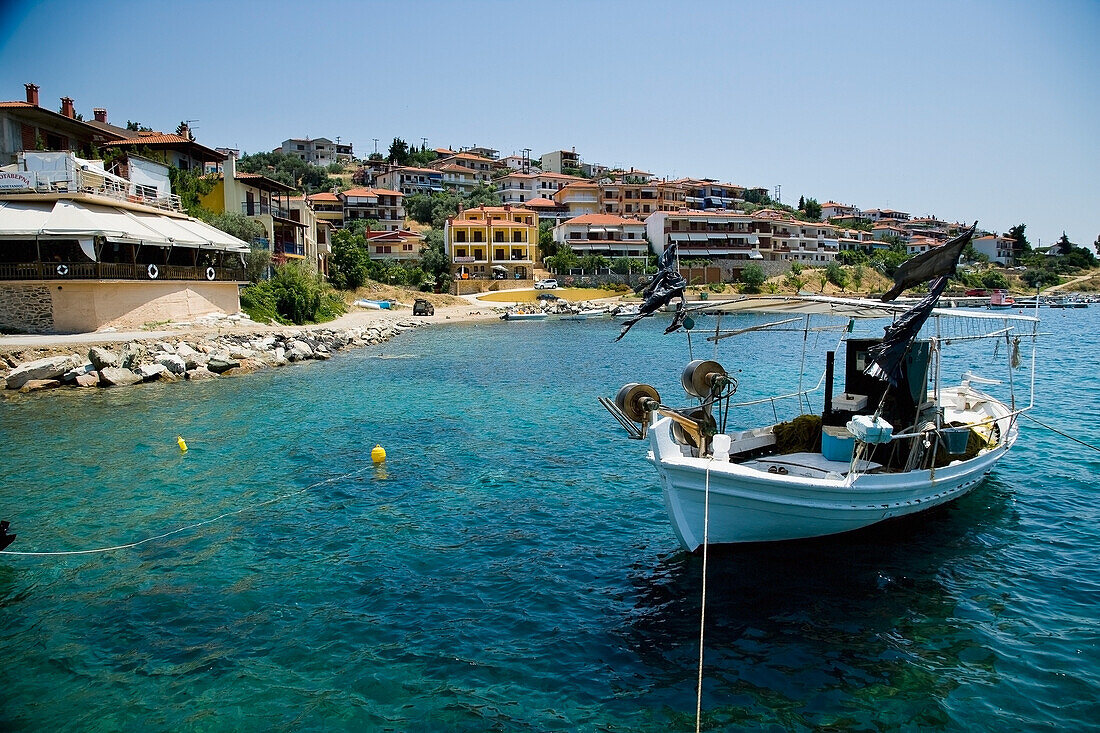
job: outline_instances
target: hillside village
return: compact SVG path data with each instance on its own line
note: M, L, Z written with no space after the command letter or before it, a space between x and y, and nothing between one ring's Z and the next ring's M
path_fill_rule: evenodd
M904 259L941 245L969 224L910 212L800 196L797 206L785 205L765 186L706 177L666 178L638 167L612 167L585 159L576 149L505 155L490 147L417 148L396 137L387 150L358 157L352 143L326 138L288 138L269 152L254 154L199 143L186 121L165 133L128 120L124 127L109 121L107 108L94 107L86 119L70 97L61 97L58 112L43 105L38 85L27 83L24 99L0 103L0 235L10 242L0 254L0 328L31 331L92 330L122 318L156 320L207 310L237 311L238 285L268 281L289 266L315 274L322 283L351 291L370 280L459 295L532 286L540 278L556 276L565 283L637 287L665 249L676 244L678 266L693 285L748 290L805 287L804 269L815 268L834 286L860 288L865 266L887 275ZM974 266L959 279L962 286L1032 287L1059 282L1061 275L1097 265L1091 250L1063 240L1043 252L1031 248L1022 223L1007 232L979 231L964 257ZM318 308L296 318L317 319Z

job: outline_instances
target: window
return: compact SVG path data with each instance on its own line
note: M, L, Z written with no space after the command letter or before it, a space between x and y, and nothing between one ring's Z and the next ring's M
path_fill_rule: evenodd
M296 147L297 150L303 150L305 149L304 145L300 144L299 143Z
M466 237L467 233L463 230L458 230L455 234L455 242L466 242Z
M494 250L494 259L499 260L503 260L505 257L505 249L499 248Z
M474 231L473 234L473 242L483 242L483 233L480 231Z
M455 253L456 257L467 257L467 249L463 247L459 248L456 248Z

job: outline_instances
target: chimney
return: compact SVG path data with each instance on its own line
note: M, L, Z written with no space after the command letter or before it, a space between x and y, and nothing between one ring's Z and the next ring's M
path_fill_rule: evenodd
M62 105L61 114L69 118L75 118L75 112L72 98L66 97L62 97L61 100Z
M186 122L182 122L180 126L180 130L178 134L182 137L190 139L189 126Z
M39 85L30 83L24 84L26 91L26 102L35 106L39 106Z
M104 108L94 108L93 111L95 121L97 122L107 124L107 110Z
M225 180L234 180L236 177L236 157L231 151L227 156L227 157L223 165L223 176Z

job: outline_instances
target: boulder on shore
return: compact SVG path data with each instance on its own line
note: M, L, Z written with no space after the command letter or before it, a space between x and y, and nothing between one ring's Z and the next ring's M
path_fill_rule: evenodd
M75 384L80 387L95 387L99 385L100 376L97 371L91 371L75 376Z
M158 363L139 366L136 370L136 374L144 381L150 381L158 378L169 370L163 365Z
M217 377L218 375L204 367L199 367L195 369L191 369L186 372L186 377L188 380L197 381L212 379Z
M184 359L177 355L164 353L157 356L155 363L162 365L170 372L179 375L184 374L187 369L187 365Z
M119 367L119 358L117 354L103 347L92 347L88 353L88 359L96 371L109 367Z
M205 366L209 371L220 374L228 370L240 367L240 361L229 357L223 354L210 358Z
M32 379L23 384L19 391L25 393L42 390L56 388L61 386L61 382L56 379Z
M142 381L142 377L129 369L118 367L108 367L99 370L100 382L105 385L110 386L128 386Z
M19 389L30 380L45 380L60 379L64 374L78 365L73 357L65 355L49 357L21 364L14 369L6 378L6 388L11 389Z

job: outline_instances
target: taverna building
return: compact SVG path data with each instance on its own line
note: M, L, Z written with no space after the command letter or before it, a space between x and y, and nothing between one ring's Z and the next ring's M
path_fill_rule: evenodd
M245 281L245 257L250 245L183 213L179 198L171 192L167 165L131 155L126 177L107 171L101 161L83 159L72 152L56 152L18 152L15 162L0 168L0 329L37 333L91 332L106 326L137 327L147 323L189 319L218 312L233 313L239 310L238 286Z

